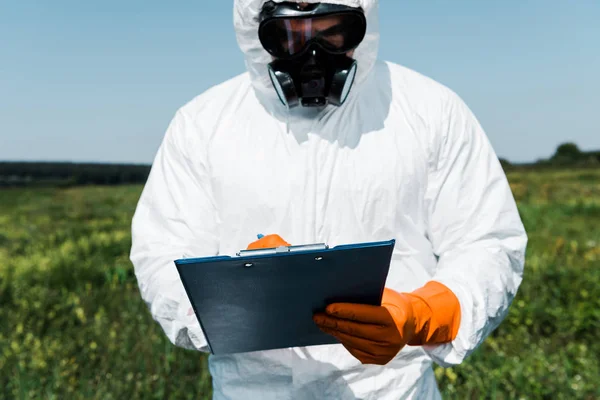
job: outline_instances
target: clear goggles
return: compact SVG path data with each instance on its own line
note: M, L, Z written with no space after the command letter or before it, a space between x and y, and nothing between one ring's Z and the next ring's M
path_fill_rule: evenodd
M280 3L268 2L263 9L259 30L259 38L263 47L274 57L283 59L298 56L305 52L313 44L317 44L326 51L333 54L342 54L353 50L363 41L366 31L366 20L362 9L338 5L319 3L308 4L304 8L298 3Z

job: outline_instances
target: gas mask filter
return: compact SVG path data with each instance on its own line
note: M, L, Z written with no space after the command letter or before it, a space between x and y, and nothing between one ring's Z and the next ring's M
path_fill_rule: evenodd
M339 106L344 103L351 89L357 69L357 62L346 54L361 44L366 32L366 21L362 9L338 5L318 3L309 4L303 7L298 3L276 3L270 0L264 6L260 16L259 37L263 46L274 59L268 66L270 78L280 100L289 109L300 105L306 107L320 107L330 104Z

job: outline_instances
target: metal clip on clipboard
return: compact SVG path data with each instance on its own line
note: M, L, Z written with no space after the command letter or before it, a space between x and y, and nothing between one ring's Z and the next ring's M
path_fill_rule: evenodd
M237 256L271 255L285 253L293 253L307 251L327 250L329 246L323 243L319 243L317 244L304 245L288 246L282 246L274 248L261 249L247 250L242 250L236 253Z

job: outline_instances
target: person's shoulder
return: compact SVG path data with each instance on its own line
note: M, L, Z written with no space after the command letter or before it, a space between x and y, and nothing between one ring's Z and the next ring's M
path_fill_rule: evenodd
M250 89L251 85L247 72L233 77L221 83L214 85L177 108L171 121L167 134L170 139L178 143L182 149L192 147L206 139L224 113L230 113L235 112L233 105L239 103L239 99L244 97L244 92Z
M424 74L402 65L384 61L384 66L389 72L393 101L402 105L401 108L413 116L423 121L433 130L435 126L440 126L456 114L465 111L468 107L459 94L448 86Z
M390 76L390 81L397 95L404 97L412 103L419 104L417 103L432 104L438 103L442 104L458 96L451 88L429 76L403 65L387 61L383 61L389 70Z
M251 89L251 85L248 73L244 72L221 83L212 86L200 94L194 97L178 109L178 112L187 116L192 119L201 118L203 119L212 117L217 118L235 99L240 97L246 91Z
M440 143L447 141L450 136L456 138L464 133L464 129L449 129L450 125L477 123L475 117L461 97L451 88L422 73L416 71L405 66L385 61L381 67L389 71L392 100L397 106L395 110L401 110L414 126L421 127L432 154L436 154Z

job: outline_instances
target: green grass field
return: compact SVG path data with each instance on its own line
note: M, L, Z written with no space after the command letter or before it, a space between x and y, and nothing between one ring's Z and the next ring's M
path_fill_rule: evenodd
M197 399L210 398L211 385L204 355L174 347L169 343L141 300L128 256L130 245L130 222L142 186L62 188L6 189L0 191L0 399ZM600 399L600 169L578 171L513 172L508 175L529 237L525 279L508 317L478 351L461 366L447 369L435 368L444 398Z

